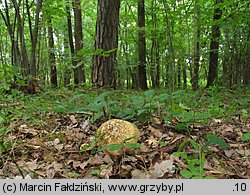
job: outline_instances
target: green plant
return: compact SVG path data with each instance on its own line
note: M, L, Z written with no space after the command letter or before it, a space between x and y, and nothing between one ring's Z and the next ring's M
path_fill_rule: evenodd
M225 141L214 135L208 133L207 138L207 142L204 144L199 144L196 142L192 140L187 140L183 141L181 145L179 147L178 151L173 154L176 156L180 156L187 164L187 169L180 170L180 174L185 178L191 178L196 179L203 178L207 178L209 177L204 177L205 172L204 169L205 158L206 154L210 152L208 147L216 144L225 149L226 148L230 146L225 142ZM197 153L193 156L188 156L186 152L181 152L186 144L187 144L190 143Z
M103 166L99 169L92 170L91 173L93 175L95 175L100 178L100 175L102 171L106 169L112 165L112 163L110 163L108 164Z
M243 134L242 138L241 136L241 141L249 142L250 140L250 133L246 133L244 134Z
M9 114L7 110L6 109L2 109L0 112L0 155L3 152L5 152L12 147L11 140L6 136L7 134L10 130L9 126L14 116Z
M138 143L126 143L132 138L127 138L129 139L126 139L122 142L124 143L118 144L114 144L108 145L103 147L98 150L99 152L103 151L108 150L112 152L114 151L118 151L122 149L122 148L135 149L140 147L141 145Z
M91 153L95 152L95 150L93 150L93 148L97 143L97 138L95 137L96 138L89 143L80 148L80 152L84 152L88 150L91 150Z

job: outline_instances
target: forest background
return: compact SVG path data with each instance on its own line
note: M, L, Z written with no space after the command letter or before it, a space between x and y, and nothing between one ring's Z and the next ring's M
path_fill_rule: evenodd
M92 1L52 1L48 0L30 1L3 0L1 4L1 42L0 46L1 70L1 88L8 88L13 79L17 82L28 77L39 78L39 83L46 86L59 87L67 87L76 85L121 87L140 89L160 87L166 87L172 90L179 88L191 87L195 90L202 86L208 87L214 84L230 88L234 88L249 85L250 80L249 49L249 1L232 0L228 1L219 0L213 1L192 0L174 1L161 0L141 1Z
M154 178L250 178L250 122L250 55L249 0L101 0L95 1L81 0L2 0L0 4L0 152L0 178ZM123 138L121 143L101 147L97 131L109 119L121 119L137 127L140 135L136 143L128 144L131 136ZM122 133L113 132L117 124L114 129L111 124L104 131L108 138ZM122 128L124 133L130 132L127 126ZM115 155L112 151L119 151Z

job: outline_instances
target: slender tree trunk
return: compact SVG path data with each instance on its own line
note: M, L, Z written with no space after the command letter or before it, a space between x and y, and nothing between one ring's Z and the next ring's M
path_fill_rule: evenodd
M127 89L135 87L136 88L138 82L135 80L132 79L134 78L131 72L132 71L130 57L129 45L128 41L129 37L128 22L129 21L125 20L123 22L124 28L124 32L123 36L124 36L122 44L122 47L125 58L126 68L126 85ZM124 11L126 16L128 13L128 7L129 6L125 5L125 9ZM131 84L131 79L132 81L132 87Z
M194 70L192 80L192 88L193 90L197 90L199 87L199 70L200 52L200 4L199 0L196 0L195 5L195 23L196 25L194 31Z
M229 33L228 31L225 31L224 36L224 52L222 64L223 71L222 74L222 85L225 87L229 87L230 83L229 72L230 63L229 56L229 47L230 49L229 42L230 42Z
M234 67L235 70L233 80L233 84L236 88L236 86L240 86L240 82L241 78L240 80L241 75L240 74L241 64L240 60L239 51L237 44L237 42L240 40L236 38L238 37L237 36L234 32L233 39L233 57L232 55ZM237 29L233 30L236 31L236 30Z
M160 72L159 55L159 45L157 29L158 25L157 23L156 6L156 0L152 0L151 5L152 3L152 14L151 14L153 26L152 29L152 36L151 43L152 41L151 52L151 59L150 70L152 85L153 88L158 87L159 87L160 83Z
M83 48L83 39L82 24L82 20L81 5L80 0L74 0L74 16L75 26L74 30L75 42L75 51L77 58L76 62L77 62L77 67L74 71L75 71L75 76L76 76L75 80L75 84L80 84L85 82L84 66L83 63L81 60L79 60L78 52ZM82 63L81 65L78 65L80 63Z
M70 66L67 65L67 62L71 62L69 61L70 57L70 54L68 53L69 47L68 37L68 33L65 33L64 38L64 49L65 49L63 58L64 58L65 65L64 70L64 87L69 87L70 83L71 75Z
M180 58L177 63L177 85L179 89L181 86L181 65Z
M183 88L186 89L187 87L187 74L186 67L187 69L186 65L186 61L185 63L183 58L182 68L183 80Z
M95 55L93 58L92 81L93 84L99 87L116 87L116 68L117 60L116 58L117 54L116 50L118 47L118 30L119 20L120 0L98 0L98 12L97 16L96 29L94 49L98 50L102 49L103 51L101 55ZM106 51L110 51L107 56L105 53Z
M139 36L138 45L139 53L139 57L138 72L139 84L139 88L145 90L148 88L147 85L146 66L146 48L145 29L145 13L144 0L138 0L138 18Z
M16 0L12 0L12 2L14 5L14 6L16 13L17 19L18 31L20 42L21 50L20 48L21 54L21 64L20 62L21 68L21 72L23 76L26 76L30 74L29 65L29 61L27 51L25 40L24 33L24 22L21 17L20 11L20 7L17 2Z
M49 15L48 20L48 33L49 49L49 53L50 69L50 74L51 86L53 87L57 87L58 83L57 85L57 73L56 62L56 58L54 52L54 44L53 31L51 18Z
M188 15L189 11L186 7L185 10L185 20L187 31L187 57L188 61L185 64L183 68L184 68L183 70L184 88L188 87L187 86L186 83L187 85L187 79L186 81L187 76L187 72L186 71L187 67L189 67L190 77L193 78L193 69L191 61L192 60L191 57L191 43L190 32L189 17ZM185 4L185 1L183 0L183 4Z
M69 46L70 47L71 59L72 66L75 67L77 66L77 63L75 59L76 55L75 57L75 50L73 37L72 28L72 23L71 19L72 21L71 15L70 4L69 0L66 0L66 5L67 21L67 30ZM78 83L78 75L76 70L74 68L74 83Z
M30 31L31 42L32 48L31 52L30 67L30 72L33 77L35 77L37 75L36 60L36 55L37 43L38 31L39 21L39 17L42 7L42 0L37 0L36 12L35 19L35 24L33 29L32 30L32 26L30 14L28 0L26 0L26 4L29 21Z
M206 87L212 86L217 78L218 76L218 66L219 46L220 30L220 26L217 24L216 24L220 19L222 15L222 10L218 7L216 7L214 11L214 15L213 20L215 23L212 27L212 33L210 47L210 54L209 69L207 83ZM224 0L215 0L215 6L219 6L217 5L223 1Z
M11 64L14 66L20 67L20 61L18 60L20 57L20 53L18 45L18 43L15 39L14 37L15 25L11 24L10 18L9 9L8 5L7 0L5 0L4 3L4 8L5 12L1 12L3 11L0 9L0 13L5 24L11 40Z
M250 75L249 77L250 73L250 48L249 44L247 44L246 47L244 54L244 59L243 74L243 85L246 86L250 86ZM248 43L250 42L250 31L248 31L247 40L246 38L247 42Z
M174 27L174 25L172 21L170 20L169 15L170 9L168 4L166 0L164 0L163 3L164 8L165 12L165 16L167 28L167 35L168 45L169 55L168 57L170 58L168 68L166 68L167 72L166 71L166 75L168 82L169 87L170 85L171 90L173 90L176 82L176 76L175 59L175 52L173 43L174 37L173 31Z

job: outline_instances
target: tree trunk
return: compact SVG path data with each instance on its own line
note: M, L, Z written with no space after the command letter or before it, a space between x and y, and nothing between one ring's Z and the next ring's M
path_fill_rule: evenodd
M19 36L20 42L21 49L20 47L21 57L20 61L21 60L20 64L21 68L21 72L23 76L26 76L30 74L29 67L29 61L27 51L25 40L24 33L24 22L21 17L20 11L20 7L17 2L16 0L12 0L12 2L14 5L14 7L16 12L17 22Z
M250 75L249 77L250 73L250 46L247 44L246 46L246 51L244 53L244 59L243 74L243 85L246 86L250 86ZM250 31L248 31L247 40L247 41L248 44L249 43L250 39Z
M74 59L75 57L75 52L73 36L72 29L71 12L69 2L69 0L66 0L66 5L67 21L67 28L68 40L70 49L71 57L71 62L73 67L76 67L77 63ZM78 81L77 71L74 70L74 83L77 83Z
M156 0L152 0L151 5L152 3L152 14L151 14L153 26L152 29L152 36L151 43L152 41L151 52L151 59L150 70L152 85L153 88L158 87L159 87L160 81L160 72L159 55L159 45L157 29L158 25L157 23L156 6Z
M210 56L209 67L208 78L206 87L212 86L217 78L218 76L218 64L219 46L220 30L220 26L217 24L220 19L222 15L222 10L218 7L216 7L214 11L214 13L213 20L215 24L212 27L212 33L210 47ZM224 0L215 0L215 6L219 6L217 5L223 1Z
M31 40L32 49L31 53L30 66L30 72L33 77L35 77L37 73L36 62L36 51L37 43L38 31L39 21L39 17L42 7L42 0L37 0L36 12L35 19L35 24L33 29L32 30L31 20L30 16L29 16L29 20ZM28 15L29 15L29 9L28 0L26 0L26 3Z
M195 23L196 25L194 31L194 70L192 80L192 88L193 90L197 90L199 87L199 70L200 52L200 4L199 0L196 0L195 5Z
M173 90L176 83L176 68L175 57L174 42L173 44L174 36L174 24L172 20L170 20L170 14L169 14L171 9L169 7L166 0L164 0L163 3L164 8L165 12L165 16L167 28L167 34L168 46L169 54L168 58L170 59L169 62L168 68L166 68L166 69L167 85L169 85L170 89Z
M75 71L75 85L80 84L85 82L84 67L83 62L80 60L79 59L78 53L83 47L83 39L82 24L82 20L81 5L80 0L74 0L74 20L75 24L74 28L75 46L75 53L77 58L76 62L77 66L74 71ZM80 66L79 63L82 63Z
M241 40L237 39L237 36L234 32L233 39L233 48L232 46L233 51L232 58L233 60L232 61L234 65L234 68L235 72L234 70L233 85L234 87L239 86L240 86L241 82L241 74L240 76L241 65L239 53L239 50L237 44L238 40L240 43L240 41ZM233 31L236 32L236 29ZM238 36L241 37L241 35Z
M21 58L20 52L17 40L15 40L14 33L15 28L14 30L15 25L11 24L10 17L9 9L8 5L7 0L5 0L5 6L4 8L5 12L4 14L0 8L0 13L2 17L7 28L7 30L9 34L11 41L11 64L14 66L20 67L21 66L21 62L20 58Z
M64 68L64 87L69 87L70 83L71 75L71 71L69 65L68 67L68 62L70 62L70 53L68 52L69 50L68 34L69 33L65 33L64 38L64 56L63 56L65 65Z
M56 60L54 52L54 44L53 31L51 17L50 15L48 18L48 33L49 49L49 53L50 69L50 74L51 86L53 87L57 87L57 73L56 64Z
M148 88L147 85L146 66L146 48L145 29L145 13L144 0L138 0L138 16L139 38L138 43L139 55L138 72L139 84L139 88L145 90Z
M102 54L96 55L93 58L92 81L93 84L99 87L116 87L116 72L115 72L117 60L116 57L116 50L118 47L118 30L119 20L120 0L98 0L98 6L96 28L95 40L94 49L97 50L101 49L103 50ZM108 51L108 55L104 53Z
M186 71L187 68L186 63L183 58L182 68L183 82L183 88L186 89L187 87L187 69Z

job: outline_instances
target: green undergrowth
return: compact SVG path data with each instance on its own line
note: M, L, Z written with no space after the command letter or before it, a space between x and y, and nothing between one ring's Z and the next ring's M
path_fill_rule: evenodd
M16 118L21 119L23 124L38 123L50 119L51 115L57 115L61 116L68 115L79 115L83 120L87 120L93 122L100 122L112 118L118 118L132 121L136 123L149 123L152 117L157 116L166 124L170 124L174 121L179 121L175 124L175 128L180 131L189 130L190 125L200 124L207 125L214 119L230 122L245 122L249 121L250 109L250 101L249 90L241 91L231 91L221 88L213 88L206 90L201 90L196 92L185 90L179 90L172 92L162 89L144 91L126 90L59 90L52 89L39 94L27 95L15 89L10 93L0 95L0 136L3 137L10 130L9 126Z
M151 90L146 91L120 90L107 91L101 90L89 91L79 90L75 91L65 90L51 90L35 95L25 95L15 90L12 94L6 94L1 96L1 115L0 121L6 119L6 115L14 117L21 117L24 119L33 119L29 122L44 120L48 113L53 114L79 114L86 120L93 122L99 120L103 120L111 118L120 118L126 120L132 120L137 122L148 123L152 116L158 116L166 123L170 123L174 119L178 119L178 125L176 128L181 130L193 124L207 124L213 119L222 119L225 121L231 122L235 116L241 117L241 121L249 117L250 97L246 92L237 92L216 88L211 88L213 89L196 91L178 90L173 92L169 92L163 89Z
M28 95L16 90L0 95L0 152L6 151L14 145L6 135L12 130L12 124L16 121L21 121L21 124L27 124L38 125L43 123L43 121L50 120L52 116L58 118L72 115L76 115L82 118L83 121L87 120L99 126L101 122L111 118L118 118L130 121L139 124L146 124L150 123L152 118L157 117L166 124L174 126L176 130L190 133L192 125L210 125L214 120L233 123L249 123L250 115L250 90L240 91L232 91L221 88L209 88L211 89L195 91L179 90L172 92L162 89L144 91L126 90L58 90L52 89L38 94ZM181 176L185 178L203 178L205 156L210 153L208 146L216 144L224 148L227 147L223 140L214 135L208 135L206 143L198 143L191 139L183 142L180 146L178 151L174 155L179 156L187 164L187 168L180 171ZM184 145L190 143L197 152L192 157L183 151ZM245 133L240 140L247 142L250 140L249 133ZM116 145L114 146L107 146L113 149L119 149L125 145ZM136 145L130 147L139 147Z

